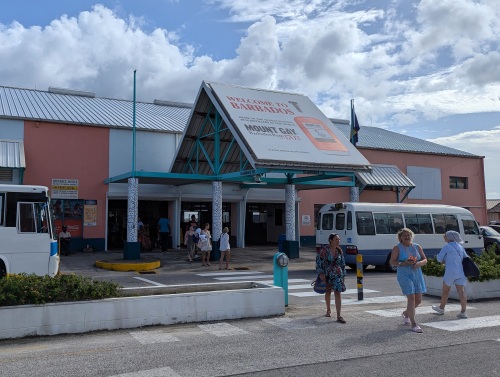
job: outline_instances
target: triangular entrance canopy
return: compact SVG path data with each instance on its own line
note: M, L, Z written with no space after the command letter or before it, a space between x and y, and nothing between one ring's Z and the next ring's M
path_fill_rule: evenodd
M202 180L214 180L240 182L245 185L252 186L279 188L287 184L295 184L298 189L344 186L354 186L354 171L368 171L370 164L317 107L309 98L299 94L253 89L243 87L203 82L171 170L172 174L188 174Z
M135 176L143 183L161 183L175 185L183 185L201 181L235 182L247 187L282 188L287 184L294 184L297 190L355 186L355 172L370 170L370 164L308 97L299 94L255 89L216 83L202 82L197 98L169 173L135 172ZM109 182L125 182L132 174L126 174L106 180Z

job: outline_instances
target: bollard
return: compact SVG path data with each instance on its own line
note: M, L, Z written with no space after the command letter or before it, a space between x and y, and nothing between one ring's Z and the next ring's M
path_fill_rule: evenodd
M288 306L288 266L289 258L285 253L279 252L274 255L273 262L274 281L274 285L277 286L282 287L284 291L285 306Z
M362 255L357 253L356 257L357 277L358 301L359 300L363 300L363 282L362 284L363 276L363 270Z

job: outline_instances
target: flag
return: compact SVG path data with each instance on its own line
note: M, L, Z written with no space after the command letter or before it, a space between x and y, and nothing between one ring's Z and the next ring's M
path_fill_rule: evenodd
M359 123L354 109L354 100L351 100L351 123L350 140L353 145L356 145L358 141L358 133L360 129Z

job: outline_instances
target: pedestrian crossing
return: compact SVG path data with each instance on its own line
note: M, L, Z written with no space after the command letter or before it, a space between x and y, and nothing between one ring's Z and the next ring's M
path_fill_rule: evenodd
M399 303L404 304L398 308L374 310L366 310L365 312L376 316L390 318L400 318L402 312L406 306L406 297L403 295L380 295L380 291L368 289L363 289L363 300L357 300L358 289L348 289L342 295L342 306ZM460 305L456 304L447 304L445 316L436 316L441 320L421 323L419 325L446 331L457 331L500 326L500 316L495 316L473 317L465 320L454 317L460 310ZM197 274L200 276L208 277L218 281L246 280L253 281L272 286L274 283L273 276L259 271L227 271L222 272L210 272ZM300 298L309 297L317 297L319 302L324 303L324 295L318 294L314 292L311 286L311 281L304 279L288 279L288 295ZM269 319L262 320L267 323L287 330L309 328L316 326L306 320L296 321L298 320L284 317ZM420 315L429 314L436 314L430 305L418 307L416 311L417 319ZM467 310L473 311L477 308L468 305ZM452 317L448 319L446 315L452 312Z
M237 271L232 271L230 272L213 272L196 274L199 276L212 278L218 281L237 281L246 280L253 281L272 286L274 284L273 275L265 274L261 272ZM321 300L324 296L320 295L313 291L311 284L311 280L303 279L288 279L288 295L296 297L317 297ZM372 298L365 303L384 302L395 302L407 299L403 296L398 297ZM343 293L343 296L350 295L358 295L358 289L347 289L347 291ZM347 299L345 301L347 305L356 304L357 299ZM367 289L363 289L363 293L378 293L379 291Z

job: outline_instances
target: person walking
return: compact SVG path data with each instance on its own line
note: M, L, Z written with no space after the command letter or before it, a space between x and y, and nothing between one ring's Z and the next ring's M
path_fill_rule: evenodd
M415 311L422 301L422 294L426 292L426 287L421 267L427 263L426 257L420 245L413 243L414 234L409 228L403 228L398 231L397 236L399 244L392 248L390 264L397 267L397 280L402 290L402 292L407 298L407 308L402 312L403 323L406 325L411 325L411 331L422 334L423 330L415 323Z
M442 293L441 298L440 305L433 305L432 309L442 316L445 312L445 308L452 284L455 286L459 296L461 306L461 310L457 315L458 318L464 319L468 318L466 311L467 299L465 288L467 280L463 270L462 261L467 255L462 245L463 243L459 233L455 231L448 231L443 235L446 244L437 255L437 260L445 265L445 271L443 279Z
M210 253L212 249L211 240L211 235L209 229L211 224L207 223L206 223L204 227L201 231L200 238L201 244L199 245L202 253L202 266L210 266Z
M229 264L231 256L230 246L229 239L230 239L229 235L229 231L228 227L224 227L219 242L220 240L220 253L219 270L222 270L222 266L224 258L224 256L226 260L225 269L229 271Z
M344 280L346 275L345 264L345 258L342 250L339 245L340 243L340 238L338 234L332 233L328 239L329 244L321 247L316 256L316 272L320 275L320 279L326 283L325 301L326 303L326 317L331 317L331 295L332 289L334 293L337 322L346 324L346 322L341 315L341 292L345 292L346 288Z
M195 248L195 239L197 240L193 226L189 226L189 228L185 234L184 239L184 244L186 245L188 253L188 260L190 264L194 258Z
M158 223L158 229L160 240L162 251L162 252L166 252L168 247L167 242L168 237L170 233L170 225L169 220L164 213L159 220Z

